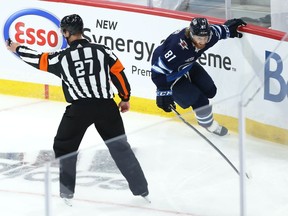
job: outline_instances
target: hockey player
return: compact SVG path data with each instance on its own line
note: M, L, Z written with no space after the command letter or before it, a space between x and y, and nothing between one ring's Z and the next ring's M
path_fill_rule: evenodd
M222 25L215 25L209 24L207 18L193 18L189 27L176 31L168 36L163 43L156 48L152 57L152 80L157 88L156 105L166 112L171 112L171 107L176 108L174 101L181 107L185 109L191 106L195 113L198 123L212 133L222 136L226 135L229 131L223 126L219 125L213 117L212 108L209 104L209 99L215 97L217 89L212 79L202 66L196 60L208 49L217 43L219 40L229 38L241 38L242 34L237 31L238 27L247 25L242 19L234 19L228 20Z
M69 154L77 151L87 128L93 124L107 146L111 155L119 169L128 182L130 189L134 195L139 195L147 198L148 192L148 185L142 169L129 144L126 137L123 122L119 111L124 112L129 111L130 86L124 72L124 68L120 61L112 51L107 47L103 45L90 43L85 39L82 38L83 28L83 22L80 16L76 14L72 14L64 17L61 21L61 30L70 47L61 51L52 53L39 53L25 46L15 43L7 41L7 48L13 52L17 53L22 60L38 69L52 73L62 79L62 85L64 94L67 101L71 105L68 105L58 128L53 147L56 158L60 158L60 195L69 206L74 195L75 190L76 170L77 154ZM121 102L117 105L113 99L114 95L112 88L112 82L117 89Z

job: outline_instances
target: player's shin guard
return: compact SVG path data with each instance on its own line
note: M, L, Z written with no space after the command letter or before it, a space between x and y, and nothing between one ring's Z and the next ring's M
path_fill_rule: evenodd
M197 119L198 124L203 127L206 128L212 125L214 119L213 118L212 107L210 106L206 106L195 110L195 115Z

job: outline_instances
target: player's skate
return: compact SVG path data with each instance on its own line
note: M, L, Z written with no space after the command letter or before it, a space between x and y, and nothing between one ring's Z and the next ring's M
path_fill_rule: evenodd
M210 132L220 136L223 136L227 134L228 133L228 129L226 127L219 125L217 121L214 120L211 126L207 127L206 129Z
M61 193L60 196L63 200L66 205L72 207L72 202L73 194L67 194Z

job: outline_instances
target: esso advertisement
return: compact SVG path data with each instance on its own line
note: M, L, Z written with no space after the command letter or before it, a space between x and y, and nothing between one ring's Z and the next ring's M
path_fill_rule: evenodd
M60 30L60 21L57 17L50 13L42 10L36 9L24 9L13 14L8 18L5 24L4 29L4 38L6 41L9 37L13 41L21 44L26 45L30 48L44 52L54 51L65 48L68 45Z

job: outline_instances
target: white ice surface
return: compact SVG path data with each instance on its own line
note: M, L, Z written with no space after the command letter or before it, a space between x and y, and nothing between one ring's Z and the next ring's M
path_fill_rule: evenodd
M239 176L219 154L204 140L190 128L182 122L160 117L132 112L122 114L129 142L135 151L148 180L150 193L150 204L141 198L133 196L129 190L121 174L114 168L106 148L93 126L88 129L80 147L79 161L77 169L77 183L75 196L72 207L65 206L58 196L58 168L52 164L50 168L51 178L50 190L51 194L49 212L45 208L44 184L43 180L46 168L42 165L34 163L39 161L39 152L42 152L40 160L51 153L53 141L60 120L67 104L65 103L0 95L0 131L1 135L0 156L0 215L19 216L38 216L42 215L65 216L93 215L126 216L151 215L155 216L170 215L213 216L235 216L240 215L239 187ZM246 162L247 172L253 177L246 181L247 215L252 216L288 216L288 147L249 137L246 143ZM231 133L225 137L218 137L198 129L209 139L229 158L238 169L238 135ZM94 164L95 158L99 159L98 164ZM20 154L19 158L15 158L16 153ZM97 170L91 171L97 165Z

